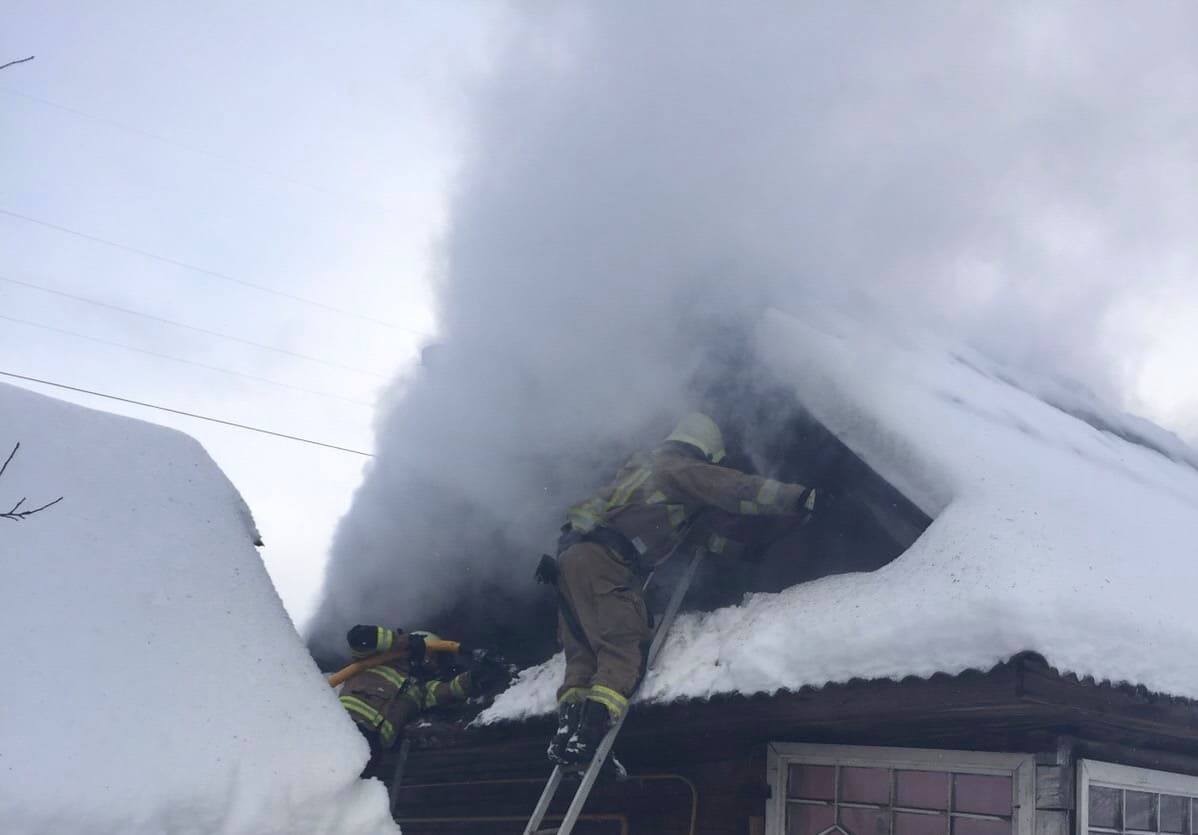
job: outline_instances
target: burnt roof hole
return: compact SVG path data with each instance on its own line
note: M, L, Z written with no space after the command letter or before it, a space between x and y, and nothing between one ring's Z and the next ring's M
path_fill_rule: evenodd
M791 387L768 374L749 352L738 347L715 364L724 374L703 382L697 397L724 428L729 451L729 464L745 471L818 488L817 512L804 525L785 517L747 517L737 536L747 547L744 559L734 560L707 559L686 601L686 608L707 610L738 603L749 593L778 591L825 576L874 570L898 558L923 532L932 520L864 462L802 406ZM667 588L683 567L681 559L662 573L662 587Z

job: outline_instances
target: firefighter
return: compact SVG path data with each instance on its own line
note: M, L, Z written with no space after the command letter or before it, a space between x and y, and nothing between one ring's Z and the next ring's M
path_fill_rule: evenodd
M638 453L618 472L616 479L591 498L570 508L558 549L556 566L547 562L538 577L556 582L559 599L558 636L567 657L564 680L558 691L558 726L546 752L551 761L561 764L589 762L608 729L627 712L629 698L643 674L650 627L641 587L644 577L680 544L706 547L712 553L727 554L735 544L718 533L722 523L753 515L811 514L815 505L815 490L796 484L787 484L718 466L725 454L722 432L709 416L695 412L684 417L662 445L648 455Z
M502 665L489 662L482 651L474 652L472 669L460 673L450 664L452 654L425 652L425 641L438 641L437 635L424 631L405 633L401 630L372 625L356 625L346 635L354 659L359 660L378 653L400 652L395 659L362 671L344 682L339 699L370 746L371 756L362 777L381 776L383 756L403 734L404 727L420 714L428 710L464 702L469 698L491 692L501 677Z

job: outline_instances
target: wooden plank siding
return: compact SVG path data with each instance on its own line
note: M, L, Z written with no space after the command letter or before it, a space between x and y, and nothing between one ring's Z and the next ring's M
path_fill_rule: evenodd
M1198 775L1198 710L1193 702L1152 696L1134 688L1103 686L1062 677L1036 656L1025 654L988 672L895 681L861 681L769 697L720 697L708 701L635 706L615 750L635 779L625 783L601 782L586 810L590 817L578 835L620 832L630 835L688 835L694 806L696 834L745 835L759 831L769 788L766 782L766 746L770 741L1028 753L1036 755L1036 835L1069 835L1072 824L1074 758L1083 756ZM463 832L519 833L550 771L543 752L552 727L546 719L468 730L443 725L417 729L398 806L405 835L438 835Z

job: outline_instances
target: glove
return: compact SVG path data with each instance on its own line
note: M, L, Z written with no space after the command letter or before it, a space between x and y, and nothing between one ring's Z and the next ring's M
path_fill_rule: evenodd
M534 576L538 583L552 585L556 585L558 580L559 570L556 560L546 554L541 557Z
M508 670L500 657L492 655L486 649L475 649L471 653L470 675L471 679L471 689L474 695L483 695L505 687L510 678Z
M425 638L420 635L408 635L408 660L410 666L418 666L423 663L426 653Z

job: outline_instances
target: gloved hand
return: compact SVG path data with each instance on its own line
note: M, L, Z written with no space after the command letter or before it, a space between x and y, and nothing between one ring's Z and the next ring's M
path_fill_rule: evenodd
M556 559L546 554L541 557L534 575L537 582L541 584L556 585L558 580L559 571Z
M510 672L499 656L494 655L483 649L476 649L471 652L470 674L472 695L482 695L495 692L506 687L511 678Z
M423 636L419 635L408 635L408 660L410 666L418 666L422 664L425 658L426 652L425 640Z

